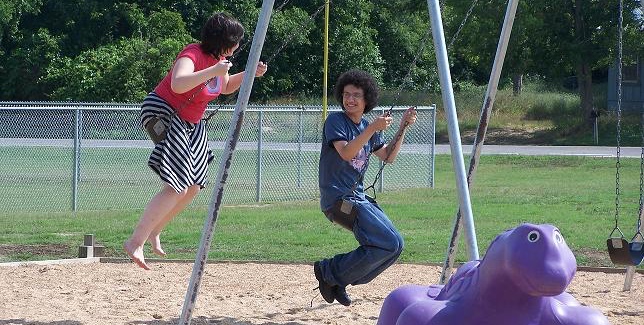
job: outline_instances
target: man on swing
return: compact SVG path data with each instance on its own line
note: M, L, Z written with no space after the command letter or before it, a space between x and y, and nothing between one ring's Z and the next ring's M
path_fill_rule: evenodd
M404 244L402 236L375 201L365 195L363 181L371 152L387 163L393 162L401 148L406 128L417 120L415 108L409 108L404 114L397 132L389 144L385 144L381 131L386 130L394 120L388 113L378 116L370 123L362 116L376 107L379 93L375 80L366 72L358 70L350 70L340 76L335 86L334 95L344 111L330 114L324 123L319 169L320 202L322 211L331 222L339 224L353 233L360 246L351 252L341 254L314 263L314 274L319 283L319 290L323 298L330 304L335 300L348 307L352 302L346 292L346 286L364 284L368 283L394 263L401 254Z

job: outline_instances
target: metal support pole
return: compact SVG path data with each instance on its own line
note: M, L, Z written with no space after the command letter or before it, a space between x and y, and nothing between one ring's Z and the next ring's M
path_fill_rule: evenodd
M82 112L80 108L76 107L74 116L75 122L74 137L73 141L74 141L73 176L72 185L72 211L77 213L78 203L78 186L80 175L80 150L82 134Z
M466 242L468 249L469 260L475 260L479 259L478 249L469 192L467 184L461 144L460 132L458 123L450 73L446 46L445 41L439 4L438 0L427 0L429 9L429 13L434 43L434 48L437 60L442 96L447 118L452 161L456 176L456 183L459 196L459 205L461 213L466 217L464 222L467 238Z
M262 198L261 194L262 180L262 175L263 169L262 171L263 161L263 107L261 107L258 113L258 130L257 153L257 157L256 162L257 160L256 171L256 202L260 202Z
M623 288L623 291L630 291L635 273L636 269L636 265L629 265L626 269L625 280ZM636 232L640 233L644 232L644 209L640 209L637 223ZM643 245L638 241L643 239L640 237L636 240L635 236L632 240L631 246L636 244ZM644 142L642 145L642 149L641 156L644 160ZM641 135L644 137L644 134ZM634 246L630 248L634 248Z
M272 11L274 0L264 0L256 27L243 79L230 125L217 177L214 183L215 187L213 191L208 213L204 226L188 289L186 294L182 311L178 323L182 325L189 325L196 301L200 283L204 273L209 249L211 245L212 238L222 201L224 185L228 176L228 170L232 163L233 153L238 141L243 119L244 112L247 107L255 76L256 70L260 57Z
M473 145L467 177L467 182L468 188L471 187L473 180L480 158L487 129L490 119L493 105L497 91L499 81L514 20L518 3L519 0L510 0L507 7L502 29L486 93L481 112L475 140ZM461 211L457 211L454 219L452 236L447 249L446 258L441 276L439 282L441 284L445 284L451 275L454 263L462 222Z
M623 288L623 291L630 291L632 285L632 281L634 277L636 266L631 265L626 267L625 280Z

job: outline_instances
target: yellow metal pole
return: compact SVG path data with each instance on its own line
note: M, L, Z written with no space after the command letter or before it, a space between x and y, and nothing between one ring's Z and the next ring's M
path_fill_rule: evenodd
M329 18L329 10L330 12L329 0L325 0L325 16L324 39L324 47L323 70L323 85L322 102L322 106L323 120L325 120L327 116L327 108L328 104L327 100L328 78L328 50Z

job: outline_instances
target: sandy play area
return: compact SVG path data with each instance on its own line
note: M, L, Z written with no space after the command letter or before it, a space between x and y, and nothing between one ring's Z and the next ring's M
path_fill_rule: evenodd
M130 263L92 263L86 264L0 266L0 324L35 325L127 324L166 325L175 324L180 315L192 268L192 263L152 263L152 271L144 271ZM338 304L326 304L312 289L317 285L310 265L239 263L214 263L208 265L202 281L192 324L269 325L340 324L344 325L375 324L383 301L389 292L404 284L433 284L439 279L440 267L400 264L394 265L370 284L347 288L355 303L348 308ZM631 292L622 292L625 275L591 272L578 272L567 291L572 294L581 302L602 311L614 325L644 325L644 275L636 273Z

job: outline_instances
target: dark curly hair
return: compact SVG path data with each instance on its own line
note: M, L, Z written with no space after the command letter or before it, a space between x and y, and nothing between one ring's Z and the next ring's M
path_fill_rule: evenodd
M342 74L337 80L334 91L334 97L340 104L343 109L345 109L343 105L343 94L345 86L352 85L363 90L364 94L365 105L364 114L369 112L378 105L379 90L375 80L369 73L361 70L353 69Z
M239 21L225 13L220 12L212 15L203 26L201 30L201 47L203 52L214 55L217 59L228 50L242 41L244 34L244 28Z

